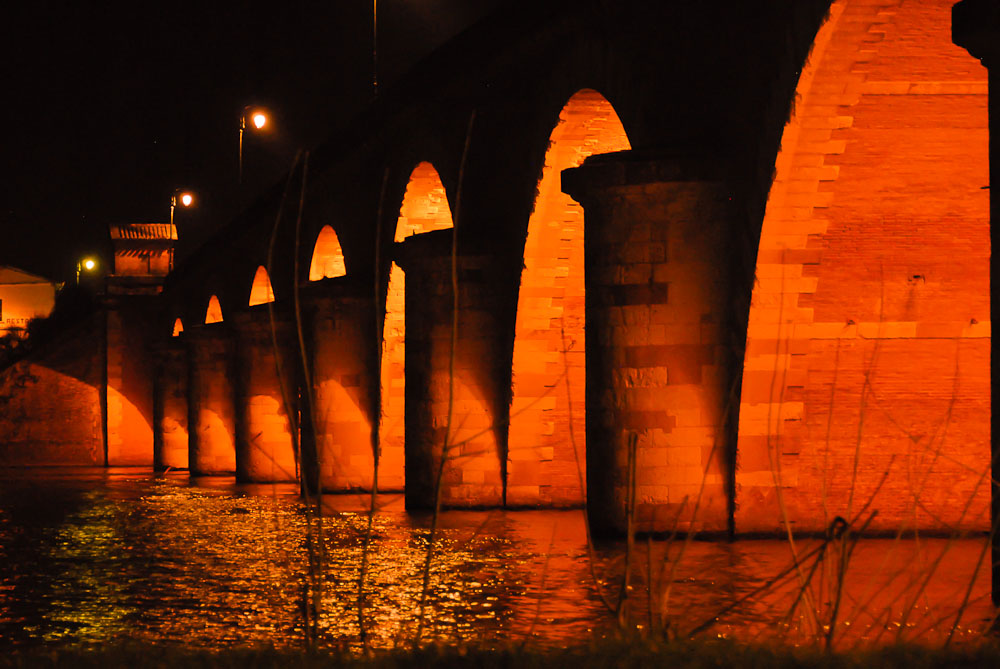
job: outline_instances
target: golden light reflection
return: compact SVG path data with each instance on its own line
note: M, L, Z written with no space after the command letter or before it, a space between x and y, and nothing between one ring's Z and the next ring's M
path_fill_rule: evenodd
M0 635L17 643L47 641L103 645L128 640L216 649L233 645L271 644L280 648L302 647L304 596L309 596L310 522L295 485L235 485L232 478L147 477L127 469L21 472L0 482L0 555L9 546L0 575L0 606L15 614L0 621ZM455 643L531 641L544 645L584 644L615 630L615 616L605 609L593 588L616 601L625 565L623 543L595 546L592 579L583 514L578 511L495 511L442 513L427 600L425 639ZM966 612L953 641L975 640L995 614L989 602L989 563L977 563L984 539L861 539L845 572L843 607L834 641L837 648L905 640L944 640L960 608ZM655 540L632 556L633 581L626 613L641 624L647 620L646 574L672 574L667 622L682 635L707 622L702 638L721 636L759 642L809 643L800 615L788 615L794 603L802 601L799 580L774 576L792 570L787 541L691 542L682 553L677 542ZM407 514L399 497L382 495L378 500L364 596L367 637L374 648L391 648L413 636L422 595L422 576L430 519ZM359 648L357 573L367 522L367 495L327 496L322 567L322 604L318 625L320 646ZM800 555L814 555L822 540L803 540ZM757 596L746 600L745 594L768 583ZM837 566L835 556L817 571Z

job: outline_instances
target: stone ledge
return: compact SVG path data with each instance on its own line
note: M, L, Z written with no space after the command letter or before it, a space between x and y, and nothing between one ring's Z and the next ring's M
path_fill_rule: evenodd
M562 190L577 200L595 187L614 187L635 186L662 183L691 182L724 182L726 160L713 151L707 151L695 153L686 151L664 152L648 152L623 151L590 156L578 167L562 171Z

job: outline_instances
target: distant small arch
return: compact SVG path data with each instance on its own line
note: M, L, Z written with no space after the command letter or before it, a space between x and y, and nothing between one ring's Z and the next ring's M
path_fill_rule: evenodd
M251 288L249 299L249 306L253 306L275 301L272 286L266 268L262 265L257 268Z
M176 337L180 335L184 330L183 324L181 318L176 318L173 326L172 337Z
M223 315L220 302L216 295L212 295L209 301L205 318L205 324L211 324L221 322L223 321Z
M332 278L346 275L346 267L341 245L334 229L329 225L324 225L318 234L314 248L309 273L309 281L316 281L326 278Z
M431 163L423 161L416 166L411 173L405 192L395 230L394 241L399 242L412 235L453 227L451 212L445 189L437 171Z

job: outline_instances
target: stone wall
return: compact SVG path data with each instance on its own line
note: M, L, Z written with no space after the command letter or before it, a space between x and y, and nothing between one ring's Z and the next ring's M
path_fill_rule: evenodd
M105 461L101 398L103 369L101 314L74 326L30 357L0 371L0 466L33 465L104 465Z
M745 531L775 531L787 520L794 529L819 531L837 515L848 518L878 510L872 528L988 528L989 406L989 273L987 86L985 68L950 41L950 0L837 0L799 81L795 115L786 127L762 233L747 343L740 424L737 526Z

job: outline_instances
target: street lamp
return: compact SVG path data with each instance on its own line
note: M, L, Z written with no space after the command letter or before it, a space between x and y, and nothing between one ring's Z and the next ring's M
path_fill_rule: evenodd
M91 257L86 257L79 260L76 265L76 284L79 284L81 272L85 271L89 273L94 271L97 266L97 261Z
M248 105L244 108L240 117L239 136L238 151L239 173L239 183L242 183L242 154L243 136L244 132L247 128L247 123L248 117L253 130L262 131L269 122L268 116L265 110Z
M194 196L191 192L178 189L171 195L170 214L170 225L173 226L174 222L174 210L178 205L189 209L194 203Z

